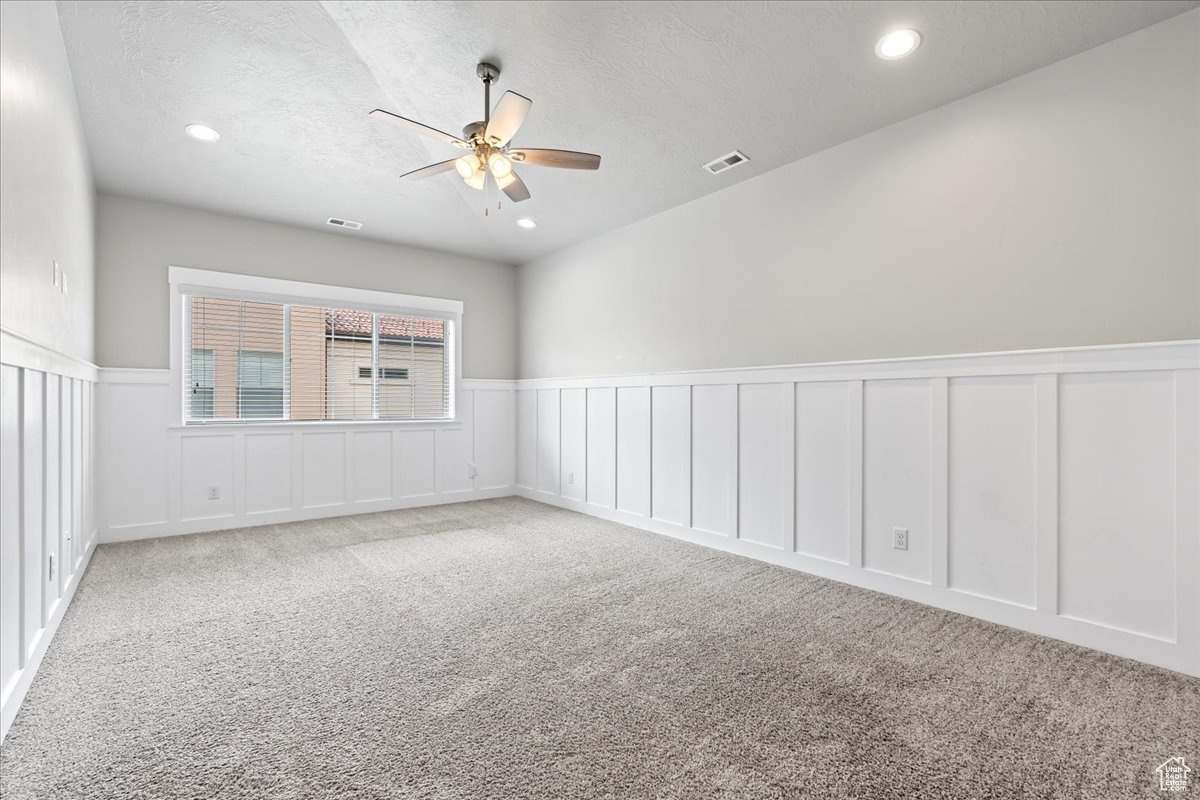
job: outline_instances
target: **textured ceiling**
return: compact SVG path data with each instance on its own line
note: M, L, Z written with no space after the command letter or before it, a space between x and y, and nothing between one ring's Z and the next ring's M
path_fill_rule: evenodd
M99 188L106 192L182 204L330 231L323 220L335 215L366 223L357 235L520 263L681 203L1016 76L1199 5L1195 2L674 2L265 2L59 2L60 16ZM514 144L598 152L605 157L599 173L521 168L534 199L484 216L482 198L450 174L401 185L398 174L459 154L452 148L374 122L365 113L378 106L454 133L482 115L482 89L473 67L482 58L501 65L499 92L510 88L533 99L532 111ZM879 35L900 25L921 30L925 44L909 59L883 63L873 53ZM704 173L698 165L737 148L749 155L751 163L718 177ZM184 124L203 120L221 131L221 141L205 146L182 136ZM540 222L535 231L518 229L513 220L527 214Z

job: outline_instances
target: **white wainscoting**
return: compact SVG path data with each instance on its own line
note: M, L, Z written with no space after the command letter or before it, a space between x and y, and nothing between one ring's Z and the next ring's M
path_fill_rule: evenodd
M51 639L68 606L94 548L97 530L93 522L93 404L96 366L57 353L8 331L0 331L0 512L0 738L6 735Z
M1200 342L1163 343L608 378L519 381L517 395L518 495L1200 676ZM892 547L896 527L908 529L908 550Z
M458 397L458 423L279 423L173 427L168 421L171 401L169 370L101 369L98 389L97 424L100 439L98 484L100 541L107 542L207 531L511 495L515 481L515 382L463 380Z

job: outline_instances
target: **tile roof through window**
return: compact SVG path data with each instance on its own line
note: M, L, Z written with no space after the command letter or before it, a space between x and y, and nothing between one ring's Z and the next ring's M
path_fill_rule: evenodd
M384 314L380 314L380 339L393 340L412 340L428 342L444 342L444 324L443 320L417 318ZM365 311L329 309L326 312L326 330L335 335L371 337L372 313Z

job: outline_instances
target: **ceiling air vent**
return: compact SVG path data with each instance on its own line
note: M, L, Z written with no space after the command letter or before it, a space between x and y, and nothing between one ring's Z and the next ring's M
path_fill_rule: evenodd
M728 154L703 165L703 169L713 174L718 174L727 170L745 163L749 160L747 156L736 150Z
M363 227L363 223L346 220L339 218L330 217L327 221L327 225L355 230L359 230Z

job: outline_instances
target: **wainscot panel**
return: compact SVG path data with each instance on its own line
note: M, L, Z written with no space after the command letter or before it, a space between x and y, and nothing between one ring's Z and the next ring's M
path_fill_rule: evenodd
M521 380L517 451L523 455L518 495L1199 676L1200 672L1200 342L1191 341L617 377ZM560 459L587 464L587 498L558 480ZM573 409L559 422L559 400L586 389L586 414ZM532 453L537 458L537 490L530 481Z
M101 369L100 374L101 413L98 422L105 444L99 455L104 478L102 541L121 541L512 495L515 458L515 382L463 380L457 398L459 415L457 422L335 422L251 423L169 426L171 395L169 370Z
M93 402L97 368L6 330L0 330L0 479L0 738L6 735L91 557L98 536L93 514Z

